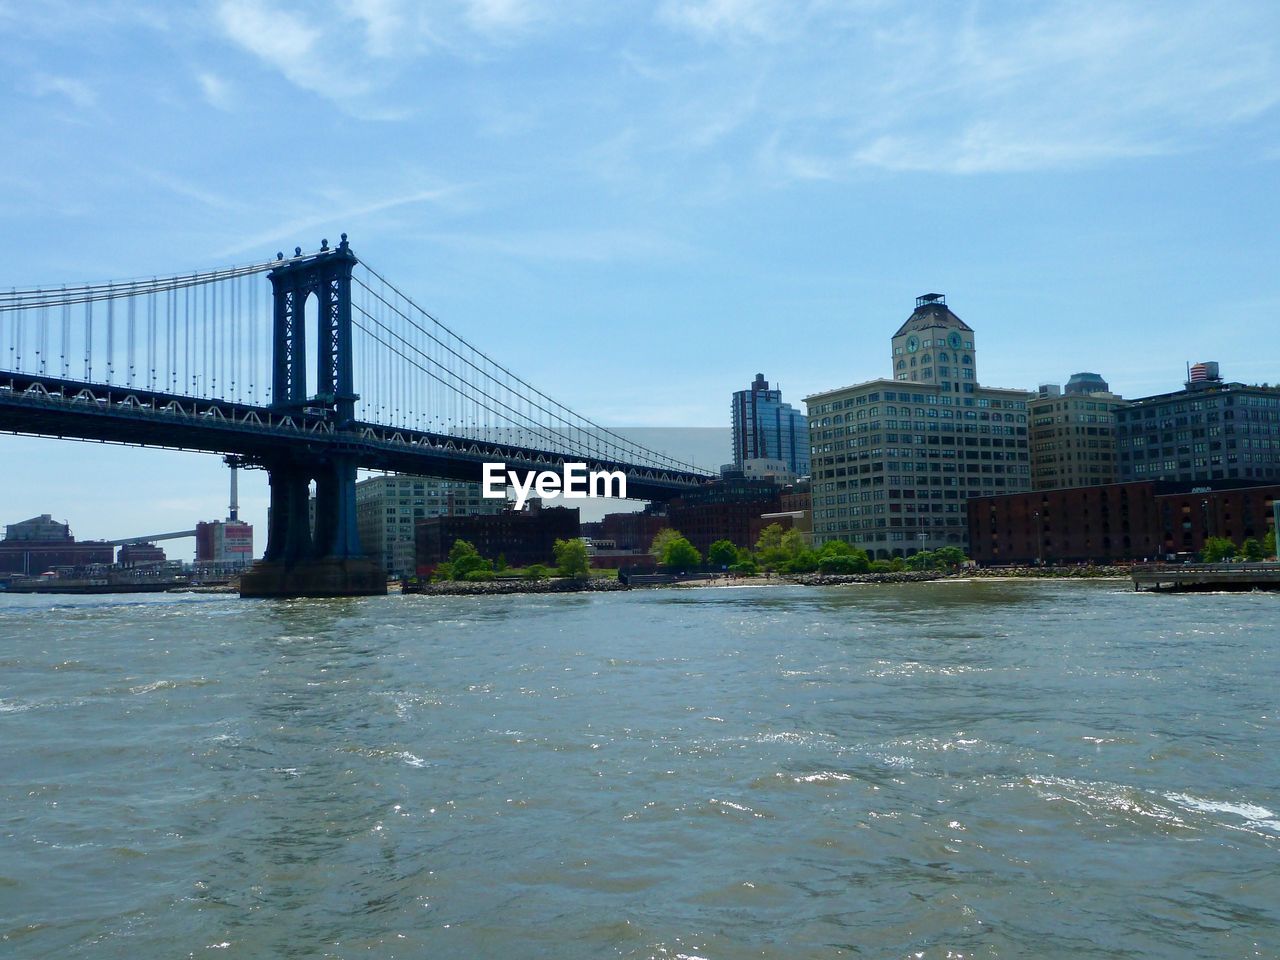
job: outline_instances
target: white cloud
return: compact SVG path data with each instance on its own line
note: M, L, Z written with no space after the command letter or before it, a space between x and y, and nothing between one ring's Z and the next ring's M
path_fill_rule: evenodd
M542 14L537 5L526 0L465 0L466 19L476 29L482 32L509 31L521 29L535 20L540 18Z
M775 3L771 0L665 0L659 8L658 16L661 21L673 27L686 30L705 37L739 37L770 38L777 35L796 12L800 5Z
M673 92L677 118L692 99L718 106L719 118L707 117L703 130L747 128L755 139L762 172L783 179L839 179L866 168L959 174L1075 168L1122 158L1193 150L1232 125L1254 121L1280 104L1280 19L1271 5L1239 6L1228 18L1212 3L1183 3L1172 9L1141 3L1061 3L1010 7L920 8L903 4L794 3L783 8L762 0L669 0L658 13L664 24L700 35L736 40L704 54L704 71ZM757 76L760 94L749 118L742 115L744 77ZM650 78L677 76L645 64Z
M619 228L598 229L558 229L486 234L429 234L428 239L448 246L452 249L464 248L529 260L552 260L597 263L640 260L687 259L696 254L696 250L683 241L642 228Z
M295 85L314 92L323 92L333 82L317 52L322 33L278 6L270 6L257 0L222 0L218 8L218 19L223 29L232 40L279 71Z
M457 195L461 188L450 186L416 189L400 194L372 199L347 198L342 206L335 206L343 198L327 198L315 204L326 212L318 214L296 217L254 235L216 253L219 258L237 255L249 251L259 253L273 243L296 244L316 230L333 230L337 232L353 232L359 229L367 218L401 208L424 203L444 203Z
M38 96L46 96L53 95L63 97L76 107L82 109L87 109L96 105L98 98L97 92L85 82L71 77L42 74L38 74L32 78L30 86L33 93Z
M212 106L221 110L230 110L234 102L231 85L221 77L211 72L202 72L196 78L200 86L202 94L207 102Z

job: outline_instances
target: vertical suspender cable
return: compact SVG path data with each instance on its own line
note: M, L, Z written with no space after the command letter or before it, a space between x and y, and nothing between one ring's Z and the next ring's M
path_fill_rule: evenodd
M115 299L113 291L111 296L107 300L107 334L106 341L107 383L114 384L114 307Z
M93 302L86 297L84 315L84 379L87 383L92 381L92 360L93 338Z
M69 379L70 371L71 308L70 302L64 302L61 311L60 375L64 380ZM64 285L64 301L66 295Z
M136 284L131 284L127 295L126 308L127 324L126 322L127 338L126 354L127 364L127 385L132 388L135 382L135 358L136 308Z

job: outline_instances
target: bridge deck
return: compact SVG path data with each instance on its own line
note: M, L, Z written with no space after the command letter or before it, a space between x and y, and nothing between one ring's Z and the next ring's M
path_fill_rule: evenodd
M361 422L338 425L330 417L218 400L210 400L26 374L0 373L0 430L31 435L112 442L207 452L238 454L257 464L292 454L304 461L330 453L353 457L364 468L479 482L484 462L500 462L515 470L555 469L567 462L584 462L589 470L619 470L626 475L629 498L665 500L712 480L711 475L599 458L586 451L574 454L527 447L516 443L448 435Z
M1175 565L1155 564L1135 566L1131 572L1135 590L1155 592L1202 592L1225 591L1280 590L1280 563L1226 563L1222 564L1189 564Z

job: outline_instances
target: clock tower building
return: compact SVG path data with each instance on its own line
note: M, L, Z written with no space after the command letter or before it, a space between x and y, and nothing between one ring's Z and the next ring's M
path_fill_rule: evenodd
M915 309L892 337L892 367L895 380L937 385L945 393L956 395L973 394L977 388L976 361L973 330L946 306L945 296L936 292L917 297Z
M973 497L1025 492L1031 489L1027 404L1033 396L1029 391L980 385L977 380L974 330L951 311L942 294L932 293L917 297L914 310L891 337L892 377L862 382L807 397L811 446L812 539L816 545L837 539L865 548L873 559L895 559L946 546L968 549L967 500Z

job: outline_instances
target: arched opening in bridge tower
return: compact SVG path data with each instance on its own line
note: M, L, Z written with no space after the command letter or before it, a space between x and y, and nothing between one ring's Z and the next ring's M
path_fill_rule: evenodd
M320 392L319 365L319 358L322 351L322 344L319 317L319 298L312 292L305 298L303 314L304 334L306 347L305 356L305 395L308 399L314 397Z

